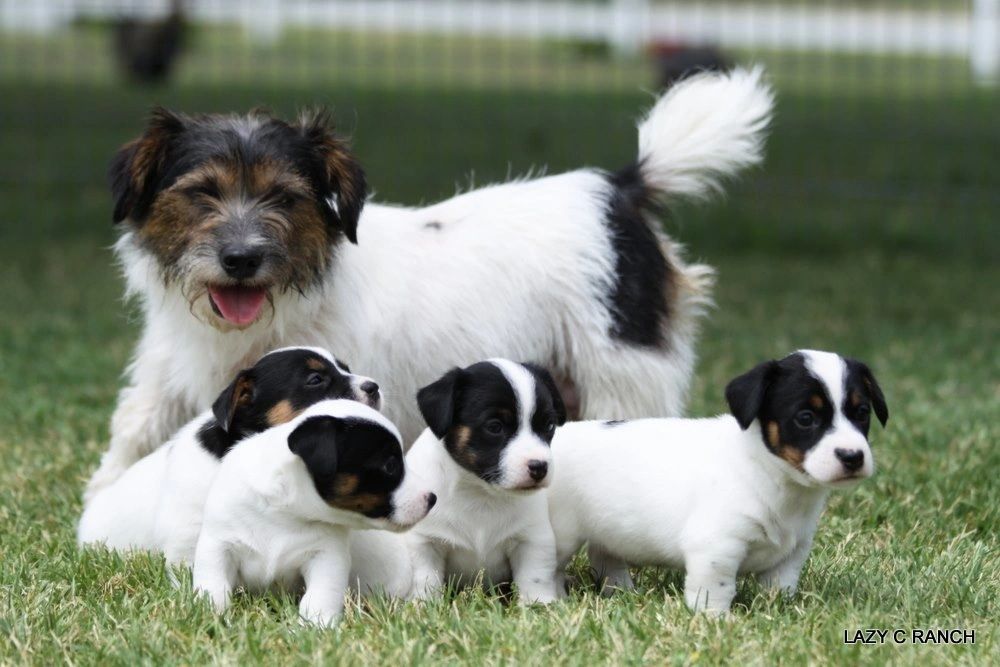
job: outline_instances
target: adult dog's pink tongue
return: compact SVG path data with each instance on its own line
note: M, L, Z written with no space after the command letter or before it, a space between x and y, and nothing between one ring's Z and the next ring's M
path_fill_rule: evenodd
M214 287L209 289L210 297L224 318L228 321L240 326L251 323L258 317L266 297L266 290L260 288L242 287Z

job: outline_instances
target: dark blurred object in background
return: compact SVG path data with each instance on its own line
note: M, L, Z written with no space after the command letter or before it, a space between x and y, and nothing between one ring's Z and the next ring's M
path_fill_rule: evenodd
M183 45L186 27L182 0L171 0L170 11L166 17L155 19L124 17L114 25L114 35L116 55L124 72L133 80L142 83L152 84L164 82L168 77Z
M675 42L658 41L652 44L650 49L661 88L667 88L677 81L695 72L708 70L715 71L726 71L733 65L721 52L718 48L710 46L696 46Z

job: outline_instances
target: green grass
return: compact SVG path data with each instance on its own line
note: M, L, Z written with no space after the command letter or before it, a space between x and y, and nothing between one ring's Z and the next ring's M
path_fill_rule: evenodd
M853 493L835 497L821 524L797 597L773 599L744 581L731 620L716 621L690 615L683 607L678 573L643 569L637 592L605 600L584 589L546 610L509 607L493 597L467 592L425 605L377 602L351 606L339 630L323 632L297 626L294 599L242 597L223 619L169 584L161 559L76 551L73 534L82 486L107 443L107 421L140 323L124 304L108 246L114 238L102 172L113 149L140 129L144 110L155 101L189 110L240 109L263 103L285 113L310 102L331 103L354 140L380 198L413 203L448 195L474 171L478 183L547 163L555 170L587 163L611 168L629 160L635 141L630 121L650 97L631 90L602 93L562 87L557 94L515 84L475 88L307 80L222 83L218 81L187 80L176 88L134 91L98 79L18 81L0 76L0 482L0 664L228 663L483 663L987 664L999 656L1000 542L1000 424L1000 317L996 155L1000 154L995 96L969 89L939 94L884 94L875 86L857 85L850 94L779 79L781 98L766 165L732 188L726 201L675 210L666 226L697 257L718 267L717 305L705 323L691 413L719 413L725 381L757 361L802 346L835 349L867 360L877 371L892 410L888 429L872 431L878 475ZM976 646L843 646L844 629L965 627L977 630Z

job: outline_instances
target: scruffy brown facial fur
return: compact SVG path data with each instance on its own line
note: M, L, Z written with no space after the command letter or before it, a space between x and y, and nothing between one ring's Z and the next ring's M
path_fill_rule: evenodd
M177 285L193 308L204 301L196 314L211 317L219 328L242 328L259 319L255 310L247 318L232 314L211 290L247 290L273 305L275 294L290 291L303 293L321 280L342 237L356 243L356 229L366 190L363 171L344 143L335 137L325 113L308 114L291 124L259 111L243 116L188 116L157 109L141 137L125 145L114 158L110 174L115 203L114 222L125 223L137 246L154 258L165 283Z

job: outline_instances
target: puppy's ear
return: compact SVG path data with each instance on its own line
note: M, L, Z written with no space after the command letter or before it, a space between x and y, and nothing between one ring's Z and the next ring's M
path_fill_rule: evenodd
M234 380L217 398L212 407L213 414L224 431L230 432L233 427L236 417L240 410L249 406L253 400L255 387L252 369L243 369Z
M341 420L328 416L317 416L305 420L292 431L288 438L289 449L303 460L320 497L326 499L332 490L338 464L337 442L341 434L343 424Z
M567 411L561 393L549 371L538 365L531 363L521 364L530 371L538 382L547 389L552 398L553 404L557 417L557 424L561 426L567 421Z
M310 143L315 156L320 166L314 177L317 194L321 199L319 204L330 225L338 227L352 243L357 243L357 226L366 195L366 179L363 169L350 150L346 142L336 137L329 113L323 109L302 114L298 128ZM332 198L333 206L329 203Z
M742 430L746 430L757 417L760 411L767 388L777 367L777 362L772 360L760 364L748 372L730 381L725 390L725 396L731 412L738 422Z
M113 158L109 170L109 181L114 201L113 222L117 224L128 218L139 224L144 220L157 193L166 167L170 146L184 129L184 117L157 106L153 111L145 132L141 137L124 145Z
M418 406L424 419L436 437L440 439L444 437L453 425L455 404L458 397L463 371L458 368L454 368L435 382L420 389L417 394Z
M870 368L862 362L851 359L846 362L855 368L862 380L869 394L872 403L872 407L883 428L886 424L889 417L887 405L882 391Z

